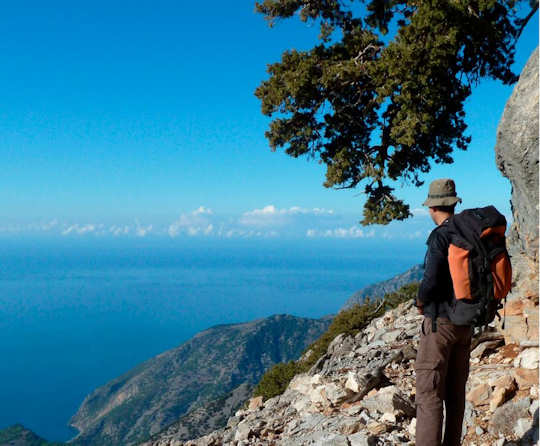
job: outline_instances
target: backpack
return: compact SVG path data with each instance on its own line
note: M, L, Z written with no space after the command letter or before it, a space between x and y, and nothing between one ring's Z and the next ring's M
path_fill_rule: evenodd
M450 243L448 251L448 262L454 290L454 296L448 307L449 318L455 325L470 325L478 327L485 326L492 322L496 316L500 319L497 309L502 308L501 302L511 290L512 272L510 257L506 248L505 232L507 223L505 218L493 205L488 207L465 210L451 218L448 223L448 231L450 238Z

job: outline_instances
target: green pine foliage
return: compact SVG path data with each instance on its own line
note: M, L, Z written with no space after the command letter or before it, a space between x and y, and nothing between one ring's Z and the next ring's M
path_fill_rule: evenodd
M305 156L326 165L325 187L354 188L362 186L366 196L363 224L386 224L395 219L402 220L410 216L409 206L393 194L396 181L422 186L421 176L429 171L433 163L451 163L454 148L465 150L470 142L466 129L464 105L474 86L483 78L492 78L509 85L518 79L510 68L514 60L516 42L524 26L538 8L538 0L434 0L430 1L404 0L376 0L343 2L336 0L261 0L255 7L272 25L279 20L297 16L303 21L320 26L319 40L307 51L286 50L279 61L268 66L269 78L261 83L254 93L262 103L262 113L272 118L266 136L272 149L283 148L288 155L295 157ZM517 14L518 10L526 12L523 18Z
M400 304L412 300L417 296L419 283L413 283L402 286L397 292L388 293L381 299L367 300L363 303L355 305L337 314L326 332L321 335L317 340L306 349L302 360L276 364L265 373L254 390L253 396L262 396L266 400L283 393L292 379L298 374L307 372L326 352L329 345L339 334L355 335L361 331L375 318L381 316L387 311L396 307Z

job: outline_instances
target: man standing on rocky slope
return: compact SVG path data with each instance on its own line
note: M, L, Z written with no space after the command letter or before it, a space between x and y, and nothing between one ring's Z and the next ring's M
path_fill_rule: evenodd
M454 180L449 179L438 179L430 184L428 197L423 204L428 207L430 215L437 226L431 233L428 239L424 275L420 286L416 303L419 313L424 315L421 330L421 336L416 361L416 399L417 409L416 446L441 446L443 417L443 401L446 411L443 446L460 446L465 403L465 387L469 372L469 359L472 330L471 326L458 326L451 323L445 306L452 300L453 290L448 261L449 238L447 224L449 220L454 214L455 205L462 200L456 195Z

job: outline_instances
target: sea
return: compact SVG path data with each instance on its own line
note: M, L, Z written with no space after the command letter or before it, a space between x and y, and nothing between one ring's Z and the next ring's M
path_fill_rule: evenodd
M354 292L365 286L391 277L421 262L425 245L419 241L397 243L372 240L201 240L127 239L122 241L94 238L35 239L7 237L0 241L0 429L16 423L21 423L49 441L66 441L77 433L67 425L86 395L94 389L155 355L179 345L200 331L217 324L238 323L283 313L312 318L335 314Z

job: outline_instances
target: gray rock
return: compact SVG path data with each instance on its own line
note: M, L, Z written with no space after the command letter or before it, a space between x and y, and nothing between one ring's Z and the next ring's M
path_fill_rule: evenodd
M331 342L327 349L328 354L343 354L347 352L351 351L354 344L354 338L350 336L344 334L340 334Z
M518 367L520 366L527 369L538 369L539 361L539 352L538 348L529 348L524 350L518 355L519 361Z
M247 421L243 421L238 424L236 428L236 432L234 437L235 441L247 440L252 431L251 427Z
M229 418L227 422L227 427L232 428L236 427L241 420L241 418L236 416L233 416Z
M335 384L331 383L324 386L324 395L328 400L332 406L336 406L345 401L350 395L344 388Z
M285 439L278 443L281 446L315 445L319 446L350 446L347 437L343 435L321 431L311 433L296 437L292 437Z
M369 440L369 436L366 434L362 432L358 432L356 433L348 436L348 441L349 439L350 446L370 446Z
M386 343L391 343L396 341L403 333L404 332L401 329L395 330L383 333L380 338Z
M504 342L501 338L500 340L489 341L480 343L477 347L472 350L470 354L471 358L481 358L485 352L492 350L493 350Z
M532 420L527 418L521 418L517 420L516 425L514 428L514 432L519 438L523 437L531 427L532 425Z
M530 417L529 410L531 403L529 398L525 398L516 402L512 400L497 408L490 420L488 429L489 433L495 436L501 435L506 436L514 436L519 434L515 431L519 419Z
M531 416L534 416L535 412L538 410L539 406L539 402L538 400L534 400L531 405L529 409L529 414L530 412Z
M466 401L465 405L464 416L462 432L462 440L465 435L469 426L471 426L474 421L474 410L472 404L468 401Z
M513 222L509 234L509 249L511 253L514 272L518 285L513 294L517 296L538 294L538 205L539 201L538 188L539 177L538 170L539 157L538 153L539 135L538 107L539 101L538 74L538 48L531 56L520 76L519 81L506 105L502 118L497 129L496 162L503 175L509 179L512 185L512 200Z
M391 386L380 389L375 395L368 398L364 398L361 403L361 406L367 409L372 416L376 412L383 413L388 412L392 413L401 412L410 417L415 416L415 409L408 397L404 395L396 386Z

